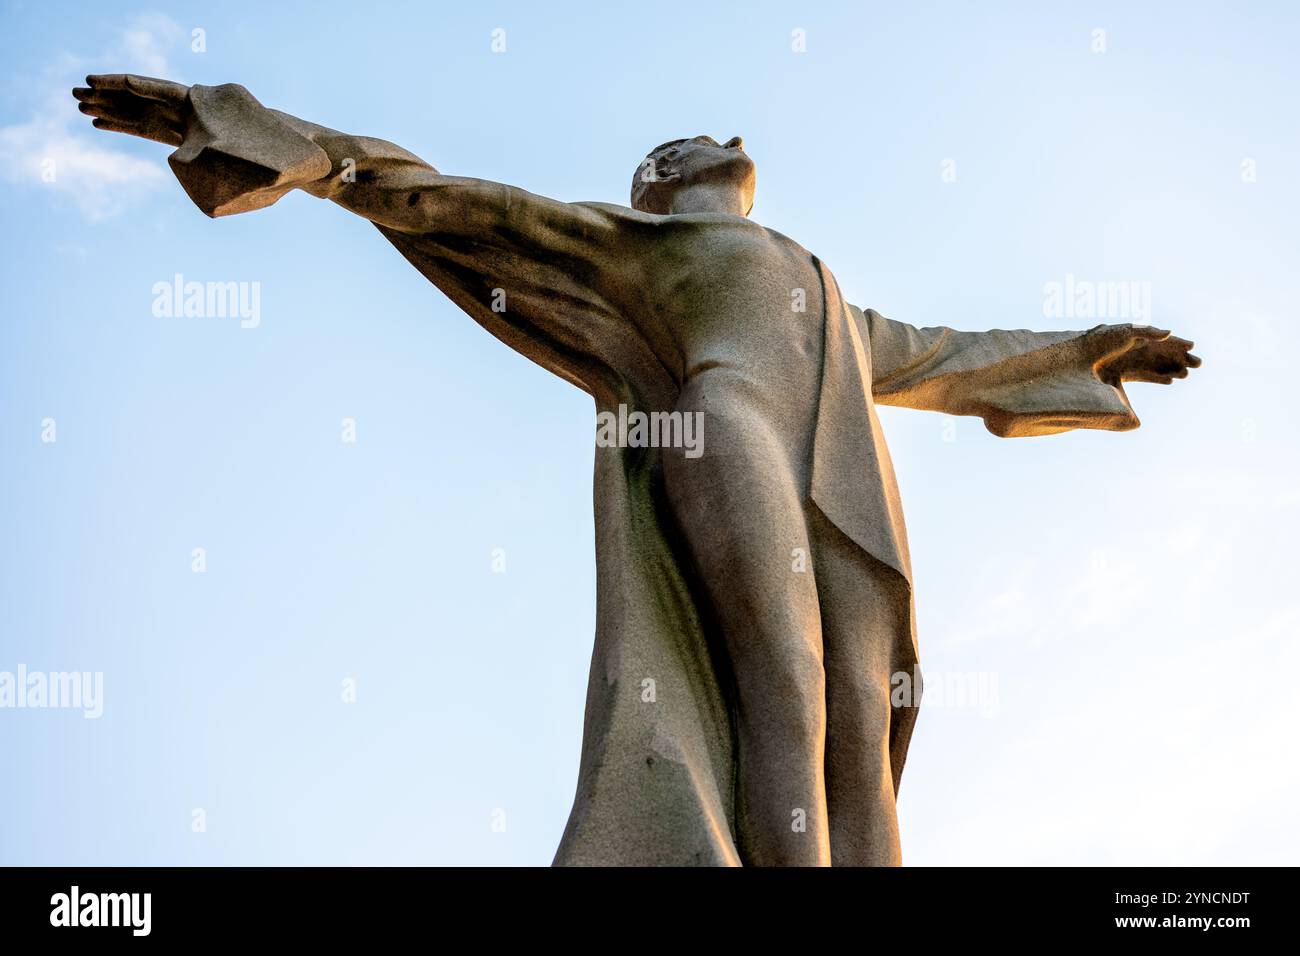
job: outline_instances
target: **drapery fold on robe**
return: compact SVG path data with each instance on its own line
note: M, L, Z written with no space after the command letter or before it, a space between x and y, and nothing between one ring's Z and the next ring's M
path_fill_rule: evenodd
M597 617L576 796L555 861L559 864L738 864L734 837L734 737L728 705L729 667L704 623L702 596L681 570L691 565L667 515L657 448L597 448L594 475L597 576ZM1034 435L1078 427L1122 429L1137 425L1122 391L1098 380L1076 332L958 332L944 328L918 329L845 304L829 271L816 261L825 292L825 329L810 497L852 540L910 581L911 573L901 506L874 404L879 402L981 417L999 435ZM592 395L597 411L664 411L676 406L678 384L636 327L582 280L601 264L584 260L580 246L562 245L547 255L522 255L500 231L471 236L452 223L423 235L377 225L384 236L454 303L505 344ZM407 151L382 141L347 136L265 108L240 86L192 87L195 123L169 162L193 201L210 216L262 209L295 187L337 200L343 171L334 154L355 159L357 173L428 175L431 189L451 183ZM581 216L581 235L645 216L607 204L561 204L493 183L477 185L497 200L537 205L545 217ZM506 313L490 308L498 288L510 290ZM654 681L654 700L643 699L647 680Z
M672 528L662 493L659 448L596 448L594 484L598 617L588 686L577 794L555 861L559 864L613 865L628 862L628 846L635 847L636 862L647 865L738 865L733 822L734 759L730 718L717 675L726 662L715 660L697 608L698 597L680 571L690 564ZM558 314L548 300L548 291L565 288L570 278L493 255L428 236L412 236L381 227L381 232L428 278L486 329L525 356L591 393L598 411L648 411L674 408L677 386L631 325L588 299L569 298L570 309ZM498 314L490 309L493 287L510 288L508 312ZM654 682L654 701L643 700L647 679Z

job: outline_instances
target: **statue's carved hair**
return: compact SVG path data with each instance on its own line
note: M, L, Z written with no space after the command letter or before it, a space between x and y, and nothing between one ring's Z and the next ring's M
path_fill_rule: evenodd
M638 166L633 178L631 189L631 206L640 211L658 214L669 214L673 188L670 184L677 179L677 166L667 158L670 151L687 140L678 139L664 143L652 150Z

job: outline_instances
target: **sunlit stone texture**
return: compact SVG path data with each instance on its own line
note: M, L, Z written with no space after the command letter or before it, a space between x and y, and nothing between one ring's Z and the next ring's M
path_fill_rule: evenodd
M999 436L1035 436L1082 427L1120 431L1138 427L1123 386L1128 381L1171 382L1199 364L1186 341L1149 327L1100 326L1086 332L962 331L914 327L844 302L830 269L803 246L750 220L756 170L738 137L721 144L705 136L663 144L634 173L631 205L557 202L499 183L445 175L393 143L332 131L264 107L240 85L190 87L138 76L95 76L73 93L98 127L172 144L171 167L193 201L211 217L256 210L299 188L363 216L456 305L511 348L587 392L606 421L675 413L701 425L693 447L629 437L594 444L598 611L577 792L557 864L892 864L901 862L895 800L917 711L911 699L891 699L891 677L917 668L911 571L899 493L875 407L877 402L979 417Z

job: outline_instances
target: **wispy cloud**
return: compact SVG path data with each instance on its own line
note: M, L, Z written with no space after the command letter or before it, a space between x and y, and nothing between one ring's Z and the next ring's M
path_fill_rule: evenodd
M27 121L0 127L0 174L8 183L46 189L71 200L90 220L100 220L116 213L168 179L161 159L146 160L114 147L113 138L94 130L69 95L72 86L81 84L87 68L165 76L171 75L167 54L184 36L181 27L163 14L148 14L133 19L104 52L92 59L65 51L56 54L47 68L36 95L37 109Z
M167 50L174 48L184 34L179 25L166 16L159 14L149 14L137 18L121 31L120 52L132 65L131 70L149 75L164 75L170 72L167 56Z

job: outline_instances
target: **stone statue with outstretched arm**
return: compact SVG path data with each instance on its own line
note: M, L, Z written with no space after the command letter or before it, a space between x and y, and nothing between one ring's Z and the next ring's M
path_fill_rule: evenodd
M298 188L365 217L452 301L507 345L592 395L598 412L703 413L702 453L632 441L595 449L597 620L577 793L556 860L558 864L892 864L901 861L895 800L919 701L892 693L895 674L917 672L910 562L900 500L875 405L890 404L979 417L1000 436L1044 435L1076 428L1127 430L1139 425L1124 390L1127 382L1168 383L1200 364L1186 341L1149 326L1100 326L1085 332L963 331L913 327L845 302L829 269L800 244L750 220L756 169L738 137L721 144L706 136L674 141L652 151L634 175L630 205L559 202L494 182L447 175L390 142L337 132L264 107L240 85L193 86L129 75L103 75L73 93L96 127L168 143L172 169L198 208L213 217L257 210Z

